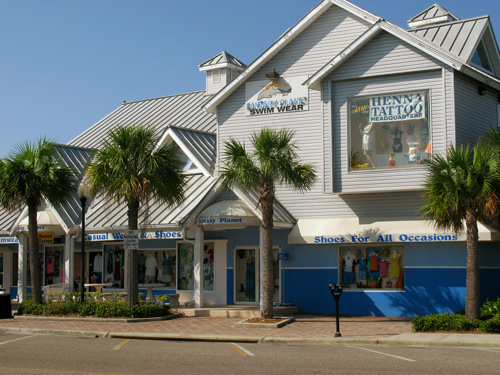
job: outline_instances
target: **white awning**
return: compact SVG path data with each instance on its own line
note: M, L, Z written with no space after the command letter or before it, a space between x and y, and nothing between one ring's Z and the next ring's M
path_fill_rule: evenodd
M248 207L240 200L225 200L213 204L208 207L203 211L202 211L198 217L197 223L201 225L237 225L257 225L261 222Z
M60 222L52 211L49 210L37 211L37 217L38 231L51 231L59 233L64 233ZM27 216L21 220L17 227L18 232L29 232L29 217Z
M299 220L289 235L287 240L291 244L339 244L348 243L352 244L375 243L405 243L428 242L458 242L466 240L466 233L458 235L452 232L444 232L435 230L427 221L412 218L403 217L399 218L369 218L361 219L357 218L311 219ZM500 241L500 233L496 230L478 222L479 241Z

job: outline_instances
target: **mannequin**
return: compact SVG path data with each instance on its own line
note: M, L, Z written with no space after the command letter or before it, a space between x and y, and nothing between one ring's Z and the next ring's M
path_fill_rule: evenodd
M370 124L364 125L360 124L360 132L362 136L362 143L361 148L363 151L368 161L371 165L371 167L374 167L374 164L371 158L370 154L373 149L373 137L371 133L372 133L373 129L374 128L373 123L368 123Z
M152 283L154 279L156 267L157 267L157 261L156 257L152 254L149 254L146 260L145 266L146 268L145 275L145 279L146 283Z
M354 283L355 279L354 271L355 255L350 251L352 250L348 250L348 252L344 255L343 259L344 263L344 267L343 282L347 284Z
M393 250L391 256L391 261L390 274L390 278L397 278L399 277L401 272L400 257L401 257L399 253L395 250Z
M172 281L173 275L173 259L170 255L170 254L165 257L165 255L162 262L162 272L163 270L162 281L165 283L169 283Z

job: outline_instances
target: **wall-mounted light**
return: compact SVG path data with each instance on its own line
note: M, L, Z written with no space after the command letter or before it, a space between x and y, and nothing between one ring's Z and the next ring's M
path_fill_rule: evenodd
M478 94L480 95L484 95L486 91L486 88L484 87L478 86Z
M265 78L268 79L274 80L279 78L279 75L274 69L272 73L267 73L265 74Z

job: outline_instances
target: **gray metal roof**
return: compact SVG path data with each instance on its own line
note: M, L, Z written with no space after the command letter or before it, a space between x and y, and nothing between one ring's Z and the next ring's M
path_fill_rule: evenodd
M205 94L205 90L196 92L175 95L131 102L125 102L119 107L108 115L68 143L68 145L92 148L99 148L103 139L111 129L119 125L148 125L153 127L159 132L163 132L170 126L212 133L216 132L216 117L212 114L203 111L202 107L213 97Z
M9 236L10 231L21 212L21 209L17 209L12 211L2 208L0 208L0 236Z
M179 221L189 214L204 196L206 192L212 188L216 182L215 178L206 176L202 174L188 175L186 188L184 193L186 198L181 204L167 207L164 203L152 201L141 207L140 213L139 224L141 228L168 227L177 227ZM105 229L122 229L128 227L127 207L125 203L118 204L111 198L101 195L94 198L91 203L86 215L86 228L90 231L101 231Z
M463 63L468 63L478 44L480 39L483 35L486 26L489 25L489 16L484 16L475 18L433 25L416 29L408 30L408 32L422 38L449 53Z
M216 137L214 134L199 132L173 127L170 127L171 131L186 148L203 167L207 172L213 175L215 169L216 157Z
M81 181L83 176L83 171L85 166L90 160L93 150L91 149L61 145L56 145L56 151L61 158L64 164L73 169L78 180L78 185ZM64 226L69 229L81 224L81 202L76 190L64 205L55 205L53 208L62 221Z
M75 191L65 204L52 207L45 202L40 205L39 210L52 209L60 220L63 227L71 229L76 225L79 225L81 221L81 203ZM92 150L88 149L56 144L55 151L61 159L62 164L66 165L72 169L80 182L85 163L89 161ZM19 220L24 208L24 207L12 212L4 209L0 209L0 234L9 235L17 221Z
M436 3L409 20L408 19L408 23L411 28L415 24L425 24L426 22L430 23L434 22L451 21L458 20L460 19Z
M225 65L223 66L233 66L231 67L238 70L242 70L247 66L245 64L227 52L223 50L222 52L211 58L199 65L200 69L213 67Z

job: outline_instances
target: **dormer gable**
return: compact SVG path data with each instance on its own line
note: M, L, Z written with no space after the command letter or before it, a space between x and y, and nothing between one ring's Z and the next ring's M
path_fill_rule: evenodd
M212 175L215 168L216 146L216 139L214 134L187 130L170 126L163 136L159 143L159 147L168 144L173 144L178 153L178 157L181 164L181 169L187 174L194 174L201 173L208 177Z
M417 28L430 25L439 23L455 21L460 19L436 3L407 21L410 28Z
M478 40L475 48L469 59L468 64L469 64L497 77L500 77L500 53L490 23L488 22L483 30L482 37Z
M227 52L223 50L222 52L199 65L199 70L206 73L206 95L216 94L220 89L229 83L242 71L246 68L246 64L245 64Z

